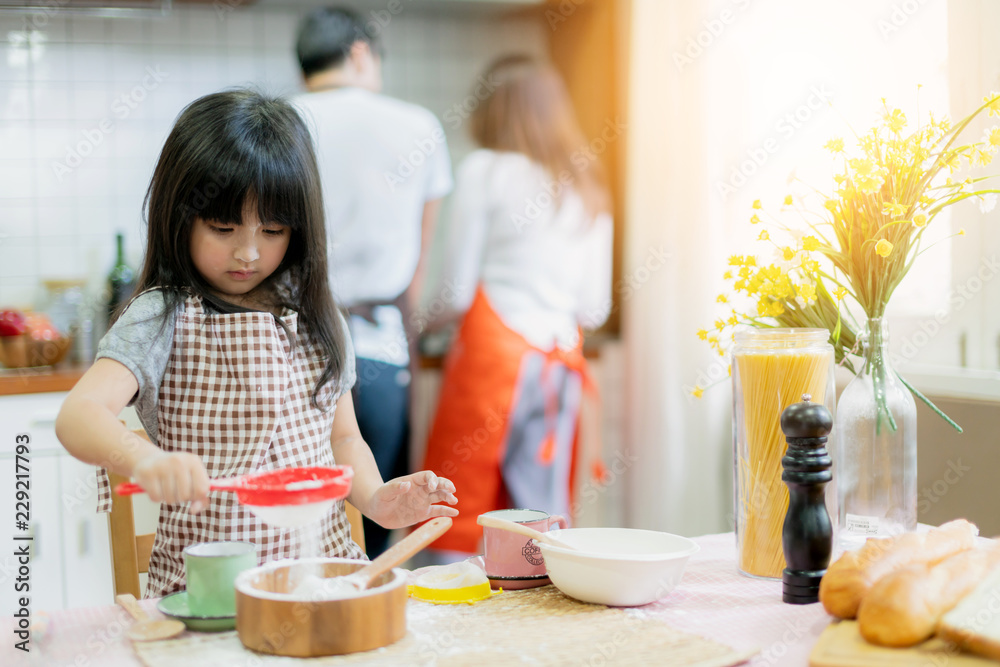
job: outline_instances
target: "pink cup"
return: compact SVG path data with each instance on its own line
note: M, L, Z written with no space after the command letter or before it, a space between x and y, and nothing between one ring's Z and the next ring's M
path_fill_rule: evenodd
M546 570L540 548L533 543L532 539L498 528L484 527L484 538L485 552L484 557L486 574L493 580L540 580L539 583L546 583ZM507 509L488 512L485 515L515 522L542 532L547 532L553 524L557 524L562 528L567 528L567 523L564 517L559 515L550 515L544 511L525 509ZM503 586L508 589L514 587L509 583Z

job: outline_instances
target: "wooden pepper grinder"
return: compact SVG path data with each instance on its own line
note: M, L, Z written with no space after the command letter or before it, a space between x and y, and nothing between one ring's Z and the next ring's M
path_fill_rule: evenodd
M832 461L825 447L827 438L833 427L832 415L824 405L811 402L810 394L804 394L800 403L793 404L784 410L780 419L780 425L788 444L786 455L782 459L783 472L782 479L789 487L789 504L783 527L783 548L786 566L783 572L783 601L792 604L808 604L818 602L819 584L830 562L832 547L832 525L825 501L825 486L832 478Z

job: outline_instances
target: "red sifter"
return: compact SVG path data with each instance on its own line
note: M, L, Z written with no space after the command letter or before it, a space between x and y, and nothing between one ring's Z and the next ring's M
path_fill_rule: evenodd
M211 480L210 490L235 492L239 501L264 522L278 527L291 528L307 525L319 520L327 514L334 503L347 497L350 492L354 470L349 466L290 468L259 472L232 478ZM142 487L134 483L121 483L114 488L118 495L128 495L145 492Z

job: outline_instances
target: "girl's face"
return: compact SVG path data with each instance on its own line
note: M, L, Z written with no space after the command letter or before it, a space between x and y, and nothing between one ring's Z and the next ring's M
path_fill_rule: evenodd
M190 248L193 263L198 272L221 298L237 305L256 307L263 305L255 300L252 292L274 272L282 262L290 241L291 233L288 227L272 222L261 222L258 217L255 202L249 200L244 207L242 224L225 223L199 218L195 219L191 235Z

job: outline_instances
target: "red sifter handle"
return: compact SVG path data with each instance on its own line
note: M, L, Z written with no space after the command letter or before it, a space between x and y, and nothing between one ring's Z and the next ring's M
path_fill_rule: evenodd
M145 493L145 489L141 486L135 483L129 482L119 483L113 490L118 495L132 495L141 493ZM209 489L217 491L236 491L236 486L229 480L215 480L210 484Z

